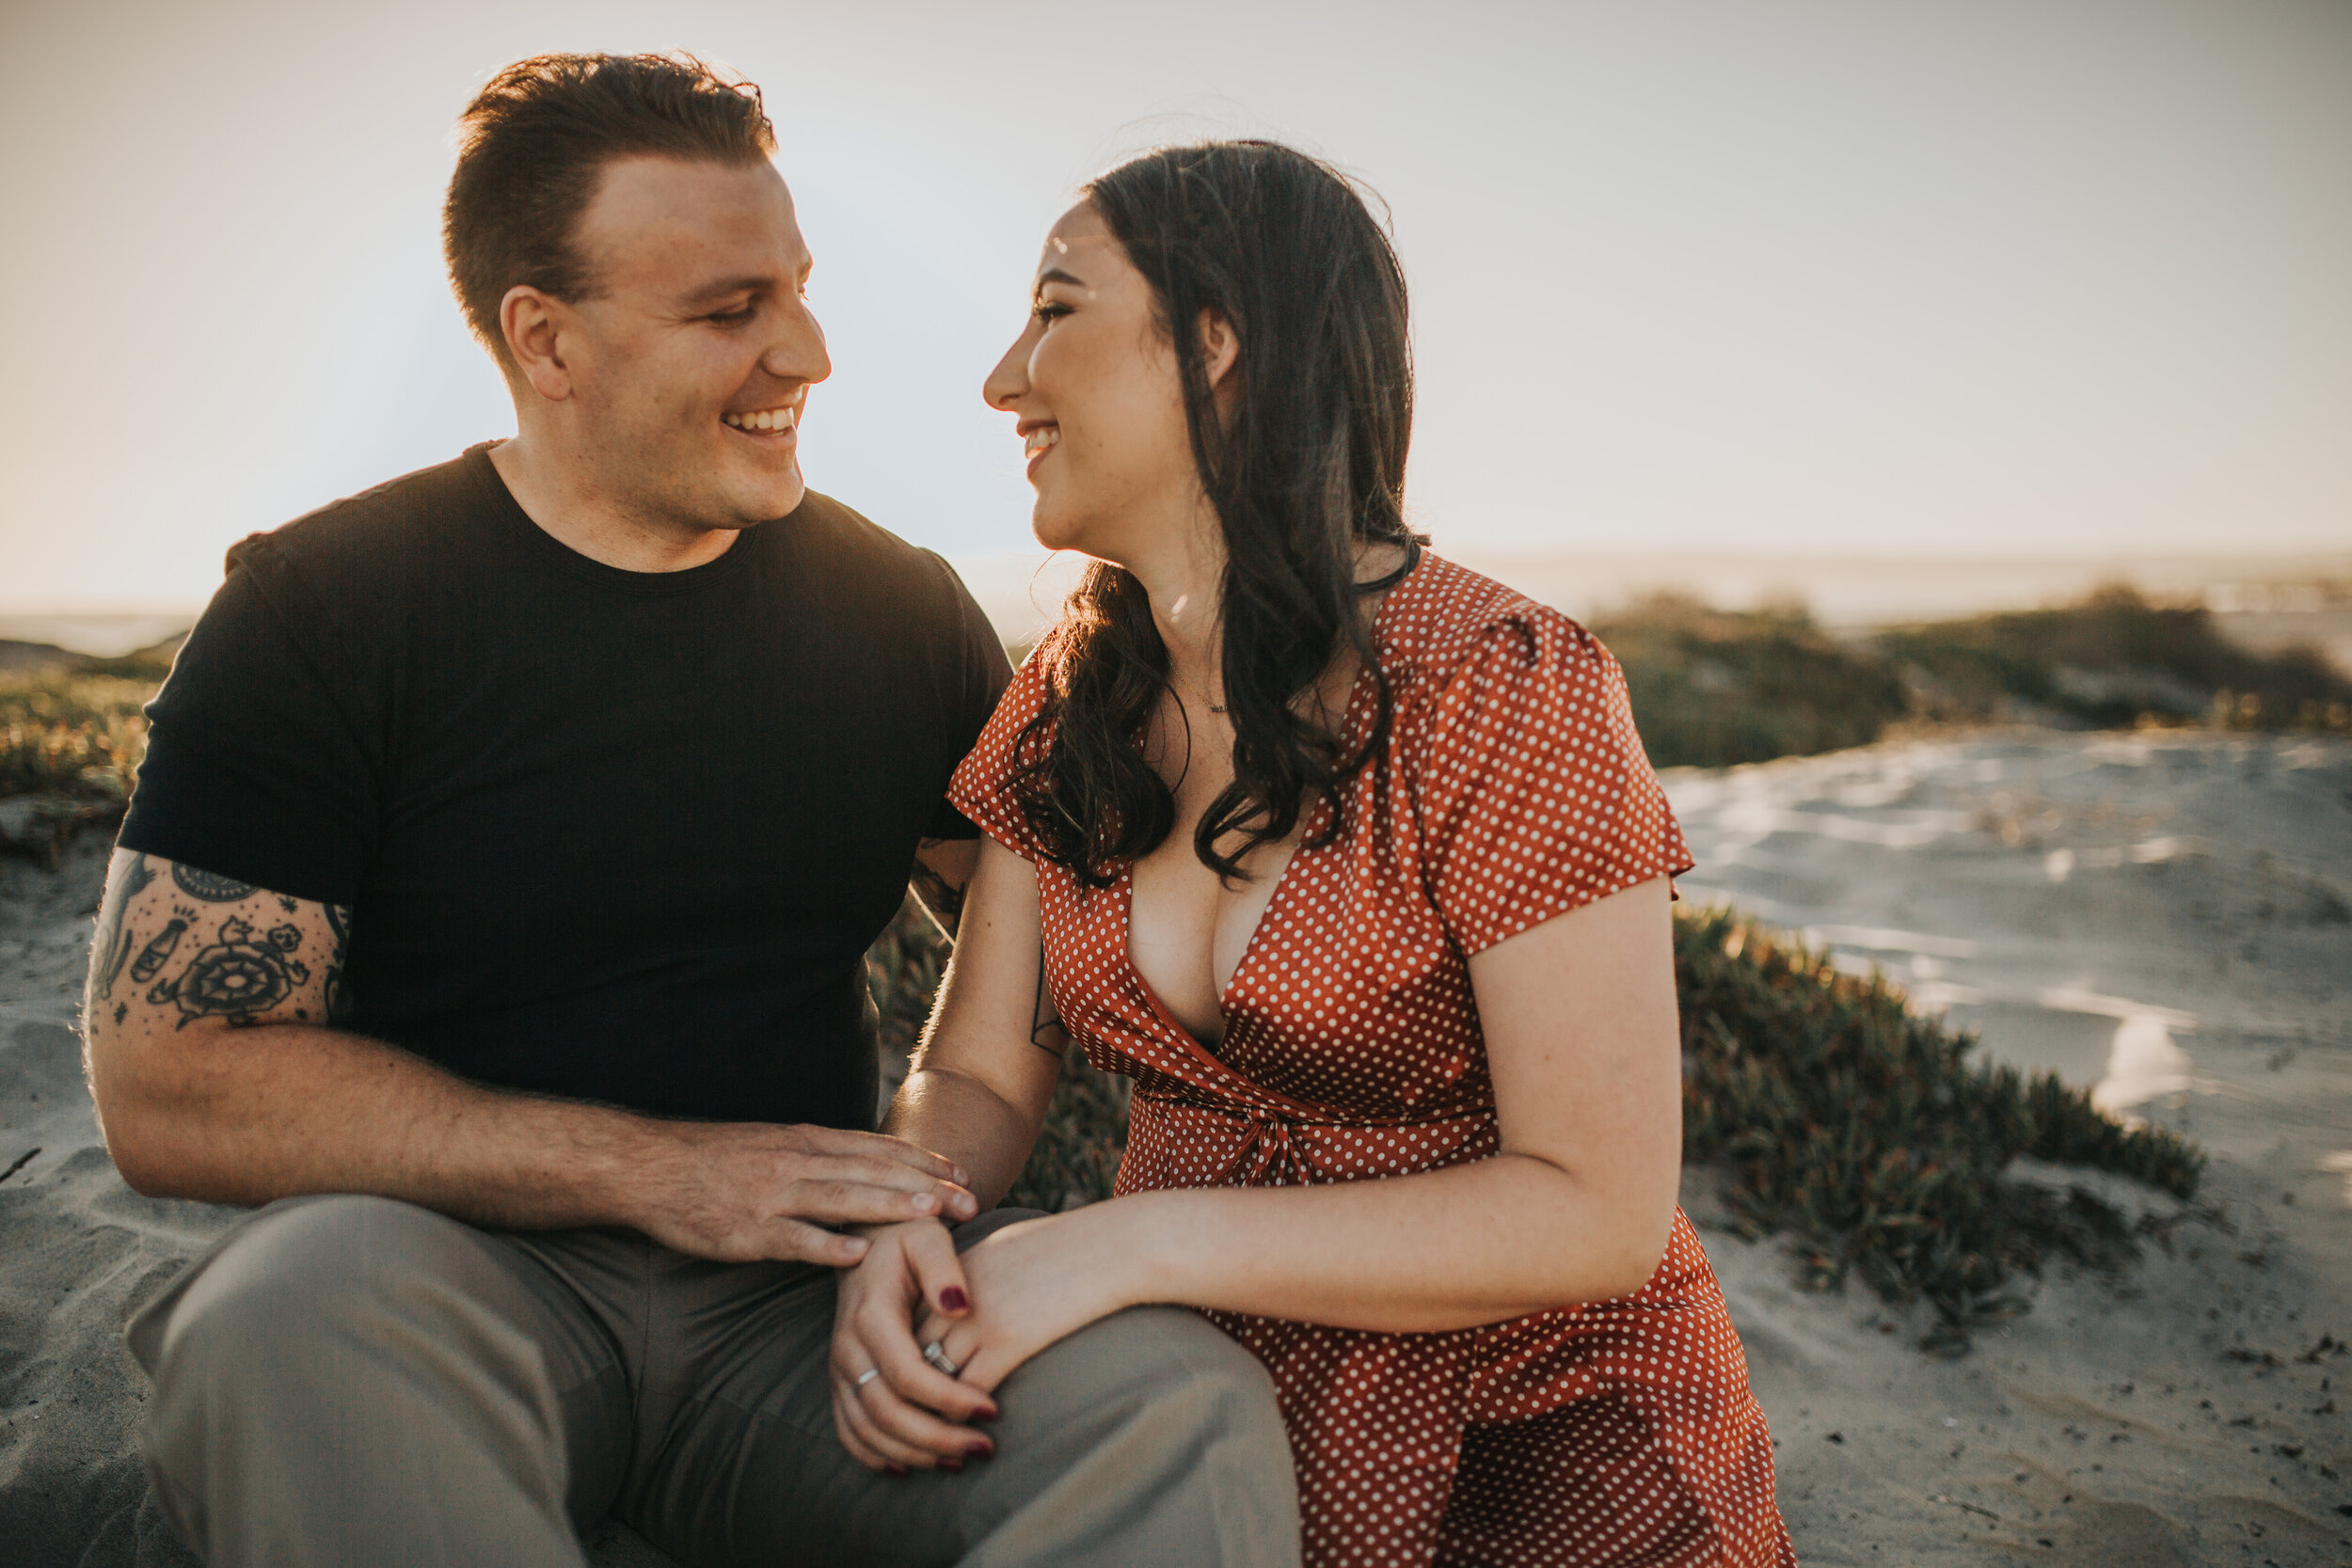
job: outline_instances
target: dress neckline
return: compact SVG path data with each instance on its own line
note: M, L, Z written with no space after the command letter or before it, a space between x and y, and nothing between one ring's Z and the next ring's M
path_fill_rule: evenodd
M1177 1018L1133 959L1132 945L1134 887L1132 860L1121 867L1117 892L1120 901L1119 957L1129 982L1144 1001L1152 1019L1186 1051L1239 1077L1219 1053L1232 1034L1231 1002L1259 954L1261 939L1289 894L1302 859L1336 847L1334 843L1311 849L1308 843L1326 813L1337 809L1328 797L1319 800L1301 829L1300 839L1278 875L1275 887L1249 933L1233 970L1216 1000L1222 1027L1216 1043L1205 1042ZM1385 580L1390 585L1374 617L1373 639L1376 659L1386 653L1384 635L1395 602L1426 578L1419 568L1434 558L1415 541L1404 567ZM1369 694L1371 670L1359 669L1343 717L1343 733L1352 739L1359 725L1359 712Z

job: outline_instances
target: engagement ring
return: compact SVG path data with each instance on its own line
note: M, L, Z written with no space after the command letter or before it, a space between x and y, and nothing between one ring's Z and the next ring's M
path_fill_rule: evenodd
M960 1375L960 1365L946 1356L941 1340L934 1340L923 1347L921 1353L925 1361L948 1377L954 1378Z
M861 1391L866 1384L881 1375L881 1369L877 1367L868 1369L857 1376L853 1385L853 1391Z

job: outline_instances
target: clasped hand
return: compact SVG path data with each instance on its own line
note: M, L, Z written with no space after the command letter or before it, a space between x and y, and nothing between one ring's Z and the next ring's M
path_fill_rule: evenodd
M961 1468L964 1459L993 1454L993 1442L970 1425L997 1418L993 1392L1016 1369L1053 1343L1127 1305L1116 1271L1086 1243L1079 1212L1008 1225L959 1256L947 1227L932 1220L901 1224L873 1232L866 1259L842 1275L830 1359L836 1433L853 1457L873 1469ZM923 1348L935 1343L954 1375L926 1359Z

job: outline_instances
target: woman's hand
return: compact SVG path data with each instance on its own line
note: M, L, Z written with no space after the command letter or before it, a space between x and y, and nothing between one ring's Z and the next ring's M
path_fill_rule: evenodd
M839 1438L853 1457L872 1469L960 1468L965 1456L993 1454L993 1443L963 1423L994 1419L997 1409L982 1389L946 1375L924 1361L911 1326L918 1314L943 1323L969 1316L969 1289L948 1229L937 1220L917 1220L871 1231L869 1250L856 1266L840 1274L830 1364L834 1413Z
M1030 1357L1091 1323L1147 1299L1138 1283L1138 1271L1123 1241L1127 1203L1110 1203L1005 1227L962 1254L961 1262L969 1291L969 1310L954 1314L933 1307L915 1331L918 1346L939 1341L947 1359L959 1368L958 1383L991 1392Z

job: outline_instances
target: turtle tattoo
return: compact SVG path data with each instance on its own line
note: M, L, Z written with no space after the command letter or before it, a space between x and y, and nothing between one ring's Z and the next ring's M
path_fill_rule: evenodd
M310 969L292 957L302 942L301 929L290 924L279 926L258 937L250 924L232 915L223 922L213 943L199 950L177 978L159 983L147 993L150 1004L175 1003L183 1015L177 1028L201 1017L221 1017L234 1022L250 1022L288 1000L296 986L309 982Z

